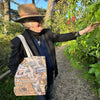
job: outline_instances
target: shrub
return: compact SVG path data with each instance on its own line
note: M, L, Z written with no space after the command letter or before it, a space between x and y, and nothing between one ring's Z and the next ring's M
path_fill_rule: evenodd
M83 72L83 77L89 81L90 81L92 85L93 84L95 85L94 90L96 87L96 91L99 95L100 98L100 77L99 79L100 75L100 61L97 59L100 59L100 33L99 35L100 31L100 26L99 26L95 28L95 30L90 33L82 35L81 37L77 38L77 40L75 41L70 42L69 45L70 46L67 46L65 51L65 55L68 55L70 57L72 64L75 68L81 69ZM92 22L94 25L96 21L98 22L100 21L99 14L100 16L100 11L99 9L100 5L100 1L94 3L92 0L89 4L85 3L86 6L87 4L87 9L85 9L81 8L85 11L84 12L77 21L77 25L75 22L75 26L77 26L80 30L83 29ZM82 4L85 2L81 2Z
M11 48L10 40L15 36L12 34L10 35L3 35L0 39L0 67L1 71L0 69L0 75L6 71L7 71L8 67L7 68L8 63L11 50L10 46Z
M25 29L21 24L13 22L6 22L6 24L7 34L11 34L22 33Z

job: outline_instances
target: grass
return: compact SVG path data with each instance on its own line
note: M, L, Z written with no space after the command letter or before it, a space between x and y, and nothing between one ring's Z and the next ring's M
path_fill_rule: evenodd
M14 79L11 73L9 75L5 77L1 80L0 81L0 100L35 100L35 96L22 96L18 97L20 96L15 96L15 95L13 91L14 85Z

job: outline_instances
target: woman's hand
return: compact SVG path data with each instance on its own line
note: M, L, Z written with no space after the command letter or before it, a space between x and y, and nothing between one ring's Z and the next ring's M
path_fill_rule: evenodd
M95 23L93 26L92 22L89 26L84 29L80 31L79 32L80 35L87 33L88 33L94 30L95 27L100 25L100 23Z

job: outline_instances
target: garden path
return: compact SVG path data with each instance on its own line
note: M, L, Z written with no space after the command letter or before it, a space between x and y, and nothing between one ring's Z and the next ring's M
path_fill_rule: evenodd
M64 54L64 52L63 52L66 46L60 46L62 47L57 47L56 50L57 60L59 73L54 83L54 91L52 100L99 100L97 96L95 96L95 95L91 90L89 85L86 81L81 78L78 77L79 73L80 73L79 70L75 69L72 68L69 60L67 60Z

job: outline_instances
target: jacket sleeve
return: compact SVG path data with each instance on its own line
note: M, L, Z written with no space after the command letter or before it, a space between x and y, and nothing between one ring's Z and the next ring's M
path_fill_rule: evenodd
M11 72L14 76L16 72L19 64L21 63L24 57L23 54L22 47L20 46L22 46L20 41L19 38L15 37L17 38L15 38L12 40L11 41L12 46L11 47L12 50L11 55L9 61L8 66L11 71Z
M61 34L59 34L51 32L50 37L51 38L53 42L63 42L67 41L74 40L79 36L80 36L78 32L73 32Z

